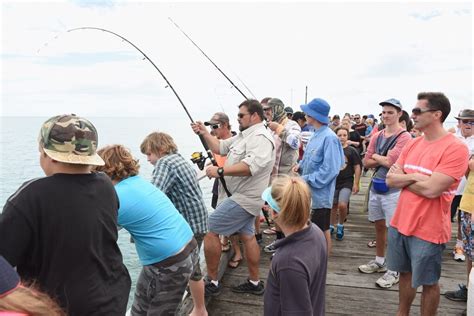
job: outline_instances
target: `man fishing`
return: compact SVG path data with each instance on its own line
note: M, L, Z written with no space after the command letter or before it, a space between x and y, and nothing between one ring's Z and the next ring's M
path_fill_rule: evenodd
M219 189L220 199L221 201L214 212L209 216L209 232L205 237L204 247L209 279L205 286L206 296L216 296L220 294L222 287L217 279L221 248L219 234L227 236L238 233L244 246L249 272L249 278L243 283L232 288L234 292L260 295L264 294L264 284L259 278L259 267L260 251L254 235L254 225L255 217L259 216L262 203L261 194L268 185L275 158L273 138L262 122L264 118L262 106L257 100L246 100L239 105L238 121L240 133L234 137L224 140L218 140L209 133L202 122L191 123L193 131L203 137L213 152L227 157L224 167L211 166L206 169L207 176L211 178L225 177L231 197L226 197L224 190Z

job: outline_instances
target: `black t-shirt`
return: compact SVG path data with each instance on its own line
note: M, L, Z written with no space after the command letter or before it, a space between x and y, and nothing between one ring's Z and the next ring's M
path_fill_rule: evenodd
M349 140L352 141L359 143L359 145L358 147L351 145L352 147L356 149L357 153L360 153L362 149L361 142L362 140L360 134L356 131L354 130L349 132Z
M362 162L360 157L356 149L350 146L346 146L348 147L343 148L345 160L344 166L341 170L336 180L336 189L347 188L352 189L354 180L355 165L361 165L362 167Z
M352 129L358 132L360 136L365 136L366 131L367 129L367 125L363 123L359 123L361 124L354 124L352 127Z
M103 174L56 174L52 176L32 180L23 184L8 200L0 217L0 252L17 270L23 280L36 281L40 288L58 301L69 315L125 315L130 287L130 278L117 243L118 234L117 226L118 199L111 181Z

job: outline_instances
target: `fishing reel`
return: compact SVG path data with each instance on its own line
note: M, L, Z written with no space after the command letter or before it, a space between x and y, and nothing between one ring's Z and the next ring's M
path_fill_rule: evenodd
M194 152L191 156L191 161L196 164L200 168L198 169L203 170L205 165L205 162L208 157L205 156L201 153L203 152Z

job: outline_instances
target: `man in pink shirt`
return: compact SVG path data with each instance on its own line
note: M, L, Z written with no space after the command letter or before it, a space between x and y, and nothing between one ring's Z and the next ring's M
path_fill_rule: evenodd
M387 270L387 263L385 259L386 232L396 208L400 193L400 189L387 187L385 181L389 169L397 160L402 150L411 138L410 134L402 127L399 122L402 115L402 106L399 100L391 98L378 104L382 107L382 117L385 125L384 129L378 132L373 135L363 161L365 167L370 168L375 168L374 175L370 189L368 207L368 220L375 223L376 241L376 254L374 259L365 264L359 266L359 271L363 273L386 273L375 281L377 286L388 289L399 282L399 275L397 271Z
M399 299L398 315L409 315L411 305L416 295L416 288L422 284L421 315L435 315L439 304L440 290L438 283L441 273L442 253L451 236L450 204L460 179L466 170L468 153L467 147L453 135L449 133L443 128L443 124L450 111L450 102L443 93L418 93L418 102L412 112L415 127L425 135L412 140L404 148L396 163L391 167L386 179L389 187L402 189L397 207L388 232L388 268L400 272Z

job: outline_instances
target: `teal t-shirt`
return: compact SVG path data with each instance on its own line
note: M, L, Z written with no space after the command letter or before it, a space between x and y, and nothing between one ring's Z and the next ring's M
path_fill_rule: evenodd
M159 262L179 252L193 237L193 232L188 224L166 195L152 184L139 176L133 176L119 182L115 187L120 203L120 207L118 213L118 224L127 230L132 236L134 240L139 258L142 265L148 265Z

